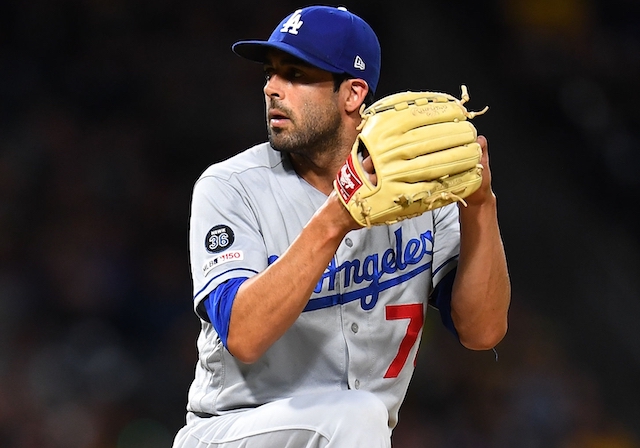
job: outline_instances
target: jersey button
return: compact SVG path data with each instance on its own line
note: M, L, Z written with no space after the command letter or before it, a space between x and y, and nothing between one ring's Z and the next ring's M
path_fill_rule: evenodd
M358 323L352 323L351 328L351 329L353 333L357 333L359 329L358 325L356 324Z
M360 382L357 378L354 383L354 385L355 389L359 389L360 385Z
M346 238L345 240L345 244L349 247L352 247L353 245L353 243L351 239L350 238Z

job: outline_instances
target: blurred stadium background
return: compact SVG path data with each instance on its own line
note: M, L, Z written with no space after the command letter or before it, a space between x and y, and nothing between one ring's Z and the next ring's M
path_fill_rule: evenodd
M187 227L191 186L205 167L265 139L261 68L233 56L229 46L238 39L267 36L278 21L301 4L290 1L102 0L6 0L0 3L0 446L8 448L166 448L183 422L187 388L192 378L198 322L192 313L187 251ZM491 352L469 352L454 342L433 313L428 317L417 370L394 437L395 448L495 447L628 448L640 446L640 268L638 200L639 187L640 3L636 0L349 1L344 4L376 28L383 48L383 69L378 95L416 88L458 93L462 83L470 88L472 110L489 105L491 111L474 122L489 139L501 221L513 282L513 299L510 332L498 348L498 361Z

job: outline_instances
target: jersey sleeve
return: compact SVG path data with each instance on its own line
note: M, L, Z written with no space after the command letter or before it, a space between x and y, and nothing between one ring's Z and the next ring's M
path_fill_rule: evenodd
M212 176L204 176L197 181L193 190L189 228L189 252L193 289L194 311L207 321L208 317L202 315L204 308L200 303L218 286L230 279L245 278L251 277L267 267L268 258L258 222L249 199L242 189L234 185L230 181Z
M432 273L433 279L433 286L436 287L441 280L450 272L454 270L457 266L460 248L460 235L459 212L457 204L454 203L435 210L433 215L434 223L434 240L433 269Z
M433 285L432 293L428 303L439 311L443 325L457 337L458 335L451 317L451 300L453 283L455 278L459 253L460 241L459 210L456 204L451 204L434 211L434 246L432 279Z

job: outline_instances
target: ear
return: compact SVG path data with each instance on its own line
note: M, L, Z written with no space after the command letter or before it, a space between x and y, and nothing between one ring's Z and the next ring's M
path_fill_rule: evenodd
M346 95L345 104L345 111L349 114L356 112L359 112L361 104L363 103L369 91L368 83L362 79L355 78L351 79L346 79L343 83L340 89L344 89Z

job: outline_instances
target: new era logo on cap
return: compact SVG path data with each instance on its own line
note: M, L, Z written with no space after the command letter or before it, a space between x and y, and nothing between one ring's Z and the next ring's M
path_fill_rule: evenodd
M274 30L268 40L250 40L236 42L232 48L236 54L257 62L265 63L267 50L273 48L286 52L316 67L337 74L345 73L365 80L373 93L376 89L379 78L381 58L379 41L371 27L363 20L343 7L309 6L295 11L285 18Z

